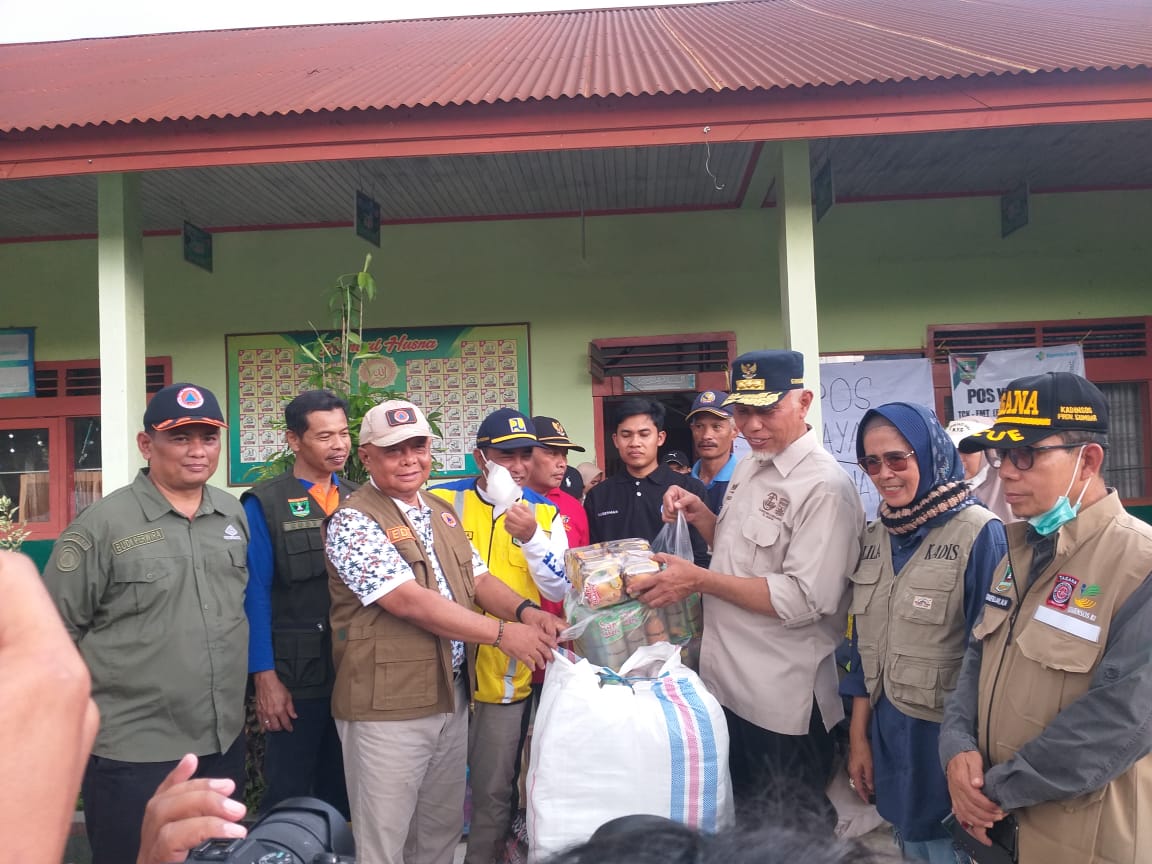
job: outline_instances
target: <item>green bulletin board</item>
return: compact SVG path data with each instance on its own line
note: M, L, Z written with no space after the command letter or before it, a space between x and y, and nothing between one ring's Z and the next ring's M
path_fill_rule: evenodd
M358 375L379 387L407 393L410 400L427 411L439 411L442 440L434 442L434 453L443 467L437 476L452 477L478 473L471 454L480 419L499 407L512 407L527 414L530 410L530 385L527 324L496 325L364 330L365 349L382 355L358 364ZM283 406L308 386L306 359L298 347L316 342L315 333L301 332L226 335L228 394L229 485L252 484L255 470L284 446L282 433L272 426L276 418L282 418Z

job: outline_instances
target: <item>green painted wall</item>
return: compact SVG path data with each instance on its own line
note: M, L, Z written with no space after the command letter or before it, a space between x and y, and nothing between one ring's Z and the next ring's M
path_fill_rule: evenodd
M593 441L586 343L592 338L734 329L741 349L778 345L780 340L775 211L740 211L588 218L582 255L580 221L572 219L387 226L372 268L382 291L365 324L376 326L530 321L534 411L560 417L578 441ZM1033 196L1031 225L1001 241L997 198L837 205L816 228L822 349L829 351L921 347L927 324L1152 314L1152 191ZM211 275L181 261L179 237L148 238L144 243L149 353L172 355L175 379L192 379L222 392L225 373L223 333L295 329L326 323L322 293L339 273L356 270L370 247L346 229L227 233L214 236L215 272ZM95 241L0 245L0 325L37 326L37 356L43 360L94 357L98 351Z

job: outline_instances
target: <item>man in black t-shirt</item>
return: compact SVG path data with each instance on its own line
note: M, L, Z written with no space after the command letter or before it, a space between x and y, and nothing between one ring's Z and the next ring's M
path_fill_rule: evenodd
M624 469L591 489L584 500L592 542L638 537L652 541L663 526L661 511L664 491L671 486L680 486L705 499L708 490L698 479L677 473L665 465L659 464L659 448L664 442L665 407L660 403L641 398L630 398L618 406L616 429L612 437ZM696 530L690 527L695 563L706 568L710 558L706 543Z

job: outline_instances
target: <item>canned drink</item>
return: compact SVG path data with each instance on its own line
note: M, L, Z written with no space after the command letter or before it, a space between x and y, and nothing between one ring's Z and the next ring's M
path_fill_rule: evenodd
M647 644L645 622L650 613L647 607L638 601L633 601L621 606L620 619L621 627L629 656L637 649Z
M626 641L619 608L600 611L596 619L584 634L584 656L597 665L605 666L617 671L628 658L631 652Z
M664 607L660 610L664 620L667 634L667 640L673 644L681 644L688 641L692 635L688 614L683 601Z

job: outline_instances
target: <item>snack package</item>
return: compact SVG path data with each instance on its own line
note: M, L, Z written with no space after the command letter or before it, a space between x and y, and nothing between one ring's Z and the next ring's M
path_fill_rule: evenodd
M659 566L651 557L650 545L646 541L636 537L569 549L565 555L566 572L584 606L595 609L611 606L627 601L627 580L629 576L659 571Z

